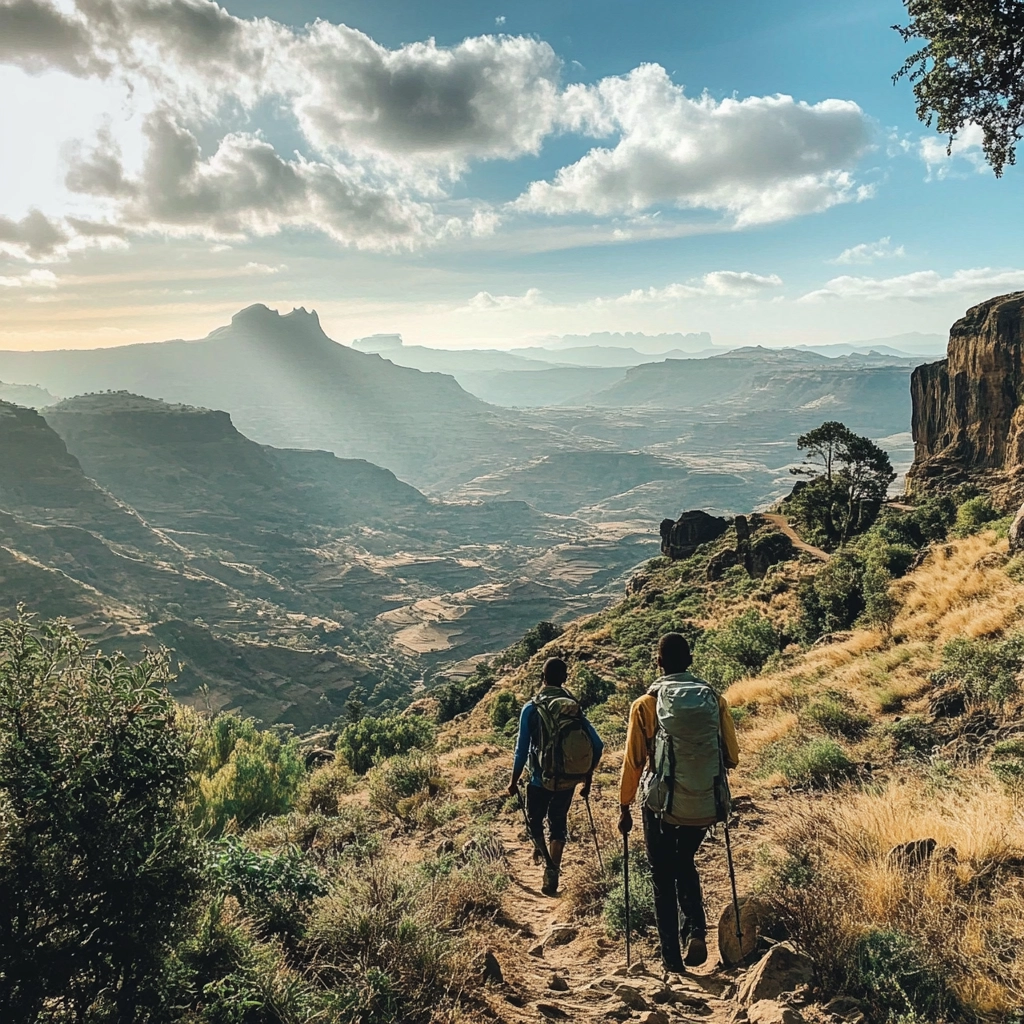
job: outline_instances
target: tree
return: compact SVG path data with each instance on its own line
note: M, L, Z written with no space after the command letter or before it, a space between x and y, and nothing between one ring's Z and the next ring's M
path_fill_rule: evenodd
M424 749L434 742L434 731L431 721L415 715L393 715L379 718L363 718L358 722L347 725L342 732L337 745L337 751L357 774L365 774L373 765L374 761L404 753L414 748Z
M42 624L25 618L0 622L0 1021L35 1022L46 1008L46 1020L138 1020L142 1007L156 1003L164 965L201 888L201 852L183 809L190 787L194 729L164 688L170 677L166 657L150 654L137 663L97 655L62 621Z
M824 469L825 480L832 482L833 469L839 454L855 435L843 423L836 421L827 421L817 428L797 438L797 447L802 451L806 451L810 457L820 460ZM820 475L816 466L806 459L800 468L792 470L794 474L814 477Z
M978 125L982 129L984 154L998 178L1007 164L1015 164L1015 150L1024 120L1024 3L1019 0L904 0L910 20L906 26L893 26L906 41L924 39L924 45L908 57L894 77L894 82L907 77L913 84L918 118L949 137L948 153L956 136L970 125Z

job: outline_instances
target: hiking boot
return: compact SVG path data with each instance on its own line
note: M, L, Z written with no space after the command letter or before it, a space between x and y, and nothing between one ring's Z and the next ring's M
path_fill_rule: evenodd
M694 935L689 939L683 960L684 966L694 967L702 965L707 961L708 953L705 938L701 935Z
M674 974L684 974L686 971L685 965L680 957L663 959L663 964L666 972Z
M557 869L549 867L545 869L543 877L543 883L540 891L547 896L556 896L558 889L559 877L559 873Z

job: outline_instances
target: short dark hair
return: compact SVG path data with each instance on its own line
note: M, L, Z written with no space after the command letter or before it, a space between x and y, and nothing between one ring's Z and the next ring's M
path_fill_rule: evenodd
M661 637L658 647L658 660L663 671L667 674L673 674L686 671L692 663L692 655L688 641L681 633L671 632Z
M564 685L567 679L568 671L566 663L563 659L556 657L551 657L546 660L542 670L543 680L546 685L560 687Z

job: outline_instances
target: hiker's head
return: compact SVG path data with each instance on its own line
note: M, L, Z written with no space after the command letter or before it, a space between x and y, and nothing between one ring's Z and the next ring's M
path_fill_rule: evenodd
M693 662L688 640L680 633L673 632L665 635L660 639L658 647L658 664L663 674L668 675L685 672Z
M543 685L557 687L561 687L566 683L568 671L566 663L560 658L552 657L547 659L543 666L542 673Z

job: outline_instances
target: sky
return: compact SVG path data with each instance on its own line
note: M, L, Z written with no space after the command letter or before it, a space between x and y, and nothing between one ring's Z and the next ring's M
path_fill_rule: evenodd
M715 344L804 344L867 340L915 331L942 334L973 302L1024 287L1022 177L1013 166L997 181L981 157L979 133L969 128L946 153L946 141L916 119L911 87L891 79L911 49L891 27L906 18L899 0L773 0L520 0L515 6L488 0L277 0L0 0L0 349L82 348L203 336L250 303L317 309L327 333L338 340L399 331L408 343L458 348L527 346L554 335L599 331L710 332Z

